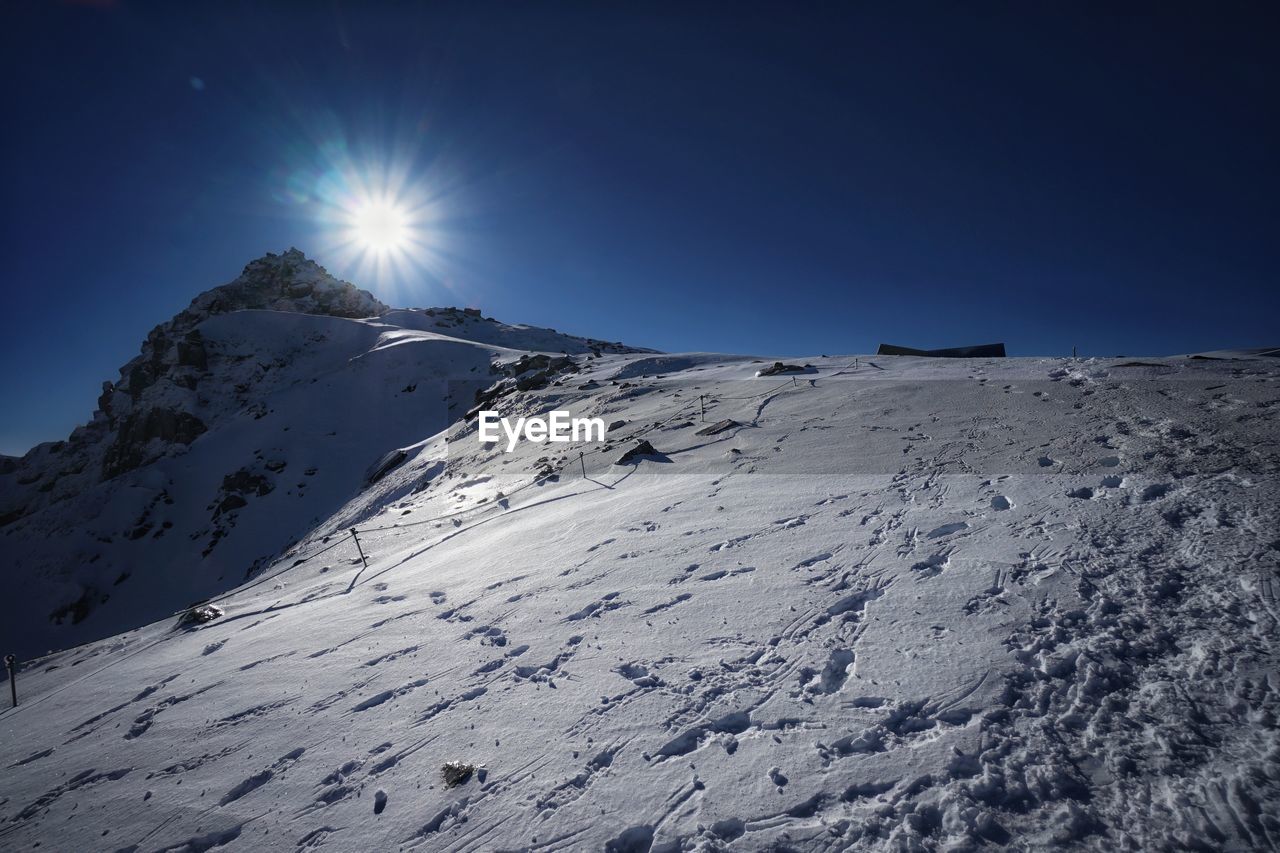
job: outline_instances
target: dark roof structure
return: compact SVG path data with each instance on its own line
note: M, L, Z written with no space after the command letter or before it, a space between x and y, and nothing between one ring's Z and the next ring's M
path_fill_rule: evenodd
M877 351L877 355L900 355L953 358L1002 358L1006 356L1004 343L989 344L929 350L923 350L887 344L880 344Z

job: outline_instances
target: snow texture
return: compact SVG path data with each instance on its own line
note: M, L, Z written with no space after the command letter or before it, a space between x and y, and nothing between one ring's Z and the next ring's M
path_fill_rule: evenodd
M3 532L13 594L5 600L3 642L24 649L19 708L0 713L0 847L90 850L922 850L1067 846L1103 850L1275 848L1280 843L1276 668L1280 366L1272 359L1042 359L806 358L810 374L755 379L775 358L626 352L464 315L396 311L365 320L253 309L209 316L197 324L208 352L206 430L187 445L10 521ZM542 387L506 393L494 403L508 418L560 408L617 423L606 445L481 445L461 411L520 354L569 351L575 367ZM42 595L77 561L130 573L76 624L51 625ZM165 614L212 596L223 615L196 625ZM643 439L660 453L612 464ZM238 520L202 559L212 531L231 514ZM93 641L31 660L33 638L46 647ZM166 536L121 534L134 522ZM366 568L347 531L359 527ZM464 780L442 768L474 767Z

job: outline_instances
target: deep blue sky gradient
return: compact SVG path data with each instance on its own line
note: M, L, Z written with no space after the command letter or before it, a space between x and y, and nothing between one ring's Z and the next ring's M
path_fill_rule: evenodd
M1280 207L1279 29L1268 4L956 3L797 4L167 3L24 1L0 11L3 79L3 279L0 452L18 453L87 419L103 381L135 354L145 333L206 289L234 278L249 259L294 245L395 305L473 305L498 318L671 350L701 349L778 355L867 352L883 341L927 347L1005 340L1012 354L1163 354L1276 343ZM340 140L353 163L397 160L437 199L439 259L413 279L360 279L328 253L311 202L288 190Z

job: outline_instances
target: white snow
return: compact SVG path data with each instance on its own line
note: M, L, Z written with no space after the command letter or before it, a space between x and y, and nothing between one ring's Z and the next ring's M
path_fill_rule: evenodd
M286 364L263 391L266 416L234 415L177 455L135 473L195 502L207 501L232 459L283 454L285 477L226 538L228 588L238 559L297 543L238 592L216 599L225 616L191 629L171 618L29 662L17 676L22 705L0 715L0 847L82 850L769 850L1036 848L1066 843L1094 849L1267 848L1280 844L1276 673L1280 368L1274 360L1038 359L806 358L814 374L752 379L762 360L720 355L603 354L560 384L502 399L497 408L511 418L561 409L614 422L609 445L482 445L440 405L446 381L518 356L521 341L456 339L389 315L369 321L242 312L205 321L203 332L221 351ZM140 592L103 616L124 623L161 599L213 593L216 578L176 568L191 543L175 533L139 550ZM290 483L310 466L333 509L319 520L291 510ZM99 522L86 517L82 539L46 545L49 561L69 559ZM658 453L625 467L612 463L642 435ZM43 610L23 620L14 607L4 635L43 630ZM399 447L405 458L366 488L367 470ZM475 768L451 787L442 770L451 761ZM409 381L434 383L432 394L395 395ZM730 417L740 425L708 437L696 431ZM359 526L366 569L346 531ZM529 349L559 352L540 333Z

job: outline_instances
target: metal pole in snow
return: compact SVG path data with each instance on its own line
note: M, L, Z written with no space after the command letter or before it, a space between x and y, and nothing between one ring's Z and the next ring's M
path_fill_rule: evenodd
M700 405L701 421L705 423L705 416L704 395L700 395L699 400Z
M367 569L367 559L366 559L359 541L356 528L351 528L350 532L354 540L364 568Z
M11 688L12 706L16 707L18 703L16 691L16 659L14 654L7 654L4 659L8 672Z
M582 474L584 479L586 478L585 466L584 457L584 453L580 450L579 459L582 470Z

